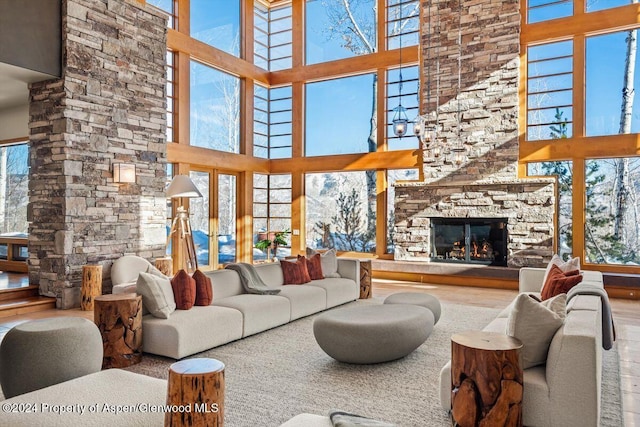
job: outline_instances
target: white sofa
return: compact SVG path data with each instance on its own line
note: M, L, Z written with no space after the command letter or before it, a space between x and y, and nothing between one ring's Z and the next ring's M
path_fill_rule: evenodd
M570 300L567 306L567 316L564 323L556 333L549 348L546 364L524 370L523 412L524 425L537 427L541 426L586 427L599 425L601 384L602 350L602 332L601 301L598 296L578 295ZM519 292L538 293L541 291L545 269L535 268L521 268L519 280ZM441 370L440 381L440 397L442 408L448 411L451 407L451 370L450 362ZM483 330L504 333L511 308L510 304L490 323ZM603 287L602 273L593 271L583 271L583 283Z
M358 299L359 295L359 261L354 259L338 259L338 273L341 277L315 280L303 285L283 285L284 277L279 262L256 265L256 270L263 281L270 287L282 290L278 295L258 295L244 293L238 273L232 270L218 270L204 273L211 279L213 287L213 303L209 306L195 306L189 310L176 310L165 320L148 314L143 317L143 351L178 359L285 324L291 321ZM136 280L138 274L150 265L146 260L136 257L124 257L114 263L112 270L113 293L131 292L136 290L130 283Z

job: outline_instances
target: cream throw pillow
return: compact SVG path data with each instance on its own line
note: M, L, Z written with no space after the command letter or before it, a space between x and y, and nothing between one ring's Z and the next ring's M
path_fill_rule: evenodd
M176 310L176 304L169 278L162 277L140 271L137 283L137 293L143 297L143 306L155 317L168 319L170 314Z
M506 334L522 341L523 347L520 351L520 357L522 369L527 369L534 366L545 364L550 344L556 332L562 325L566 316L566 294L561 294L547 301L543 305L524 292L517 297L508 318Z
M541 287L546 283L548 275L553 265L557 265L563 273L576 270L580 270L580 258L576 257L568 261L564 261L555 253L546 268Z
M324 252L319 252L311 248L306 248L306 252L307 258L309 258L316 254L320 254L321 262L322 273L325 278L338 278L342 277L337 273L338 267L337 258L337 254L335 249L331 249Z

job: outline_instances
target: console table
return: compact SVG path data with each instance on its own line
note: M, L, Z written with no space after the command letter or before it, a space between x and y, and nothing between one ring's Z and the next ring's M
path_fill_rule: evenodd
M519 351L522 347L522 341L504 334L480 331L468 331L452 336L451 378L452 382L452 423L461 427L472 427L481 425L500 426L522 426L523 371L519 363Z

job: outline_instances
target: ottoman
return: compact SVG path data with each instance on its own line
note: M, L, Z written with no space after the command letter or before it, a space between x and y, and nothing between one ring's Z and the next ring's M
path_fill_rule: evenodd
M432 295L423 293L405 292L391 294L384 300L384 304L405 304L421 306L427 308L433 313L435 325L438 321L441 314L441 305L438 299Z
M314 336L320 347L331 357L342 362L358 364L372 364L396 360L409 354L421 345L428 337L433 329L434 317L431 311L423 307L412 305L401 305L388 304L384 305L371 305L343 308L323 313L315 319L313 326Z
M5 397L9 398L96 372L101 371L103 350L101 334L95 324L85 318L73 317L59 317L25 322L10 329L0 344L0 384Z

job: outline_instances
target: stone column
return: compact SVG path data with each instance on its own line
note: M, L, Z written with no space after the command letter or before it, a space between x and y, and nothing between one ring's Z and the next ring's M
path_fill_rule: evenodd
M166 119L166 16L137 0L62 0L62 27L63 75L61 79L32 84L30 88L30 118L29 267L30 281L40 284L41 294L57 297L59 308L79 307L82 266L87 263L102 264L105 268L104 290L110 291L109 268L112 261L126 253L132 253L148 258L164 256L165 233ZM113 166L116 162L136 164L136 182L131 184L113 183Z

